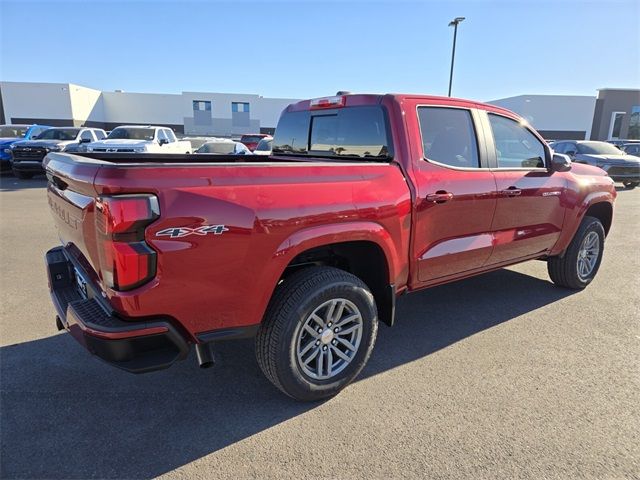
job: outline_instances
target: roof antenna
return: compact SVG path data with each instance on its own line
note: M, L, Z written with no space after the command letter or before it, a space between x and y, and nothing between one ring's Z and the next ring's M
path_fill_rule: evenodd
M351 94L353 92L347 91L343 91L341 90L336 93L336 96L347 95Z

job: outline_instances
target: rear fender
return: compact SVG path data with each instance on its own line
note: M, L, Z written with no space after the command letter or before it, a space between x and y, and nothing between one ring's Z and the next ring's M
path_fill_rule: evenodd
M389 275L388 284L402 285L407 282L397 277L401 275L400 258L391 235L383 226L377 223L364 221L362 222L349 222L305 228L294 233L282 242L274 253L270 261L277 264L276 268L266 269L265 277L261 281L260 285L272 285L274 288L262 290L259 302L263 314L277 284L290 262L299 254L314 248L337 243L359 241L368 241L377 244L384 254L387 263Z

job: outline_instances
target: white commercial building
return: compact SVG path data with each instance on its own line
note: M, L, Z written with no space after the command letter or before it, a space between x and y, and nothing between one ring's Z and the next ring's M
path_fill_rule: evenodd
M175 132L190 135L236 136L245 133L273 133L282 109L297 99L267 98L257 95L202 92L183 92L179 94L132 93L119 91L107 92L68 83L0 82L0 123L29 124L36 123L54 126L89 126L110 130L121 124L154 124L172 127Z
M273 133L282 109L298 99L266 98L258 95L202 92L183 92L179 94L135 93L118 91L107 92L68 83L0 82L0 123L41 124L55 126L88 126L110 130L121 124L154 124L172 127L176 133L188 135L236 136L245 133ZM551 95L523 95L495 100L488 102L514 111L529 121L547 139L582 139L605 140L621 138L640 139L640 89L599 89L597 96Z

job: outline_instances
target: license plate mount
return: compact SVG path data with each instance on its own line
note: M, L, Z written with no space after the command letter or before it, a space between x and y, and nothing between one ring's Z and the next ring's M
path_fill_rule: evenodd
M83 279L79 271L75 268L74 269L75 279L78 291L80 292L84 299L88 298L86 281Z

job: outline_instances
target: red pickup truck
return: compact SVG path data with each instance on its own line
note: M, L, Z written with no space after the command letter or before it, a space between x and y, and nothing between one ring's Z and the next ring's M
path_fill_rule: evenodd
M65 329L97 356L118 367L133 372L157 371L185 357L193 345L201 367L213 365L212 343L254 335L258 364L273 384L296 400L315 400L335 395L359 374L371 354L380 321L393 326L395 302L399 295L534 259L546 260L551 280L563 288L582 289L594 278L601 262L605 238L611 226L615 191L612 180L599 168L572 163L565 155L554 155L540 135L515 114L495 106L457 99L410 95L347 95L303 101L289 106L280 117L270 157L186 155L67 154L51 153L47 156L48 202L63 243L46 254L51 294L56 308L58 329Z

